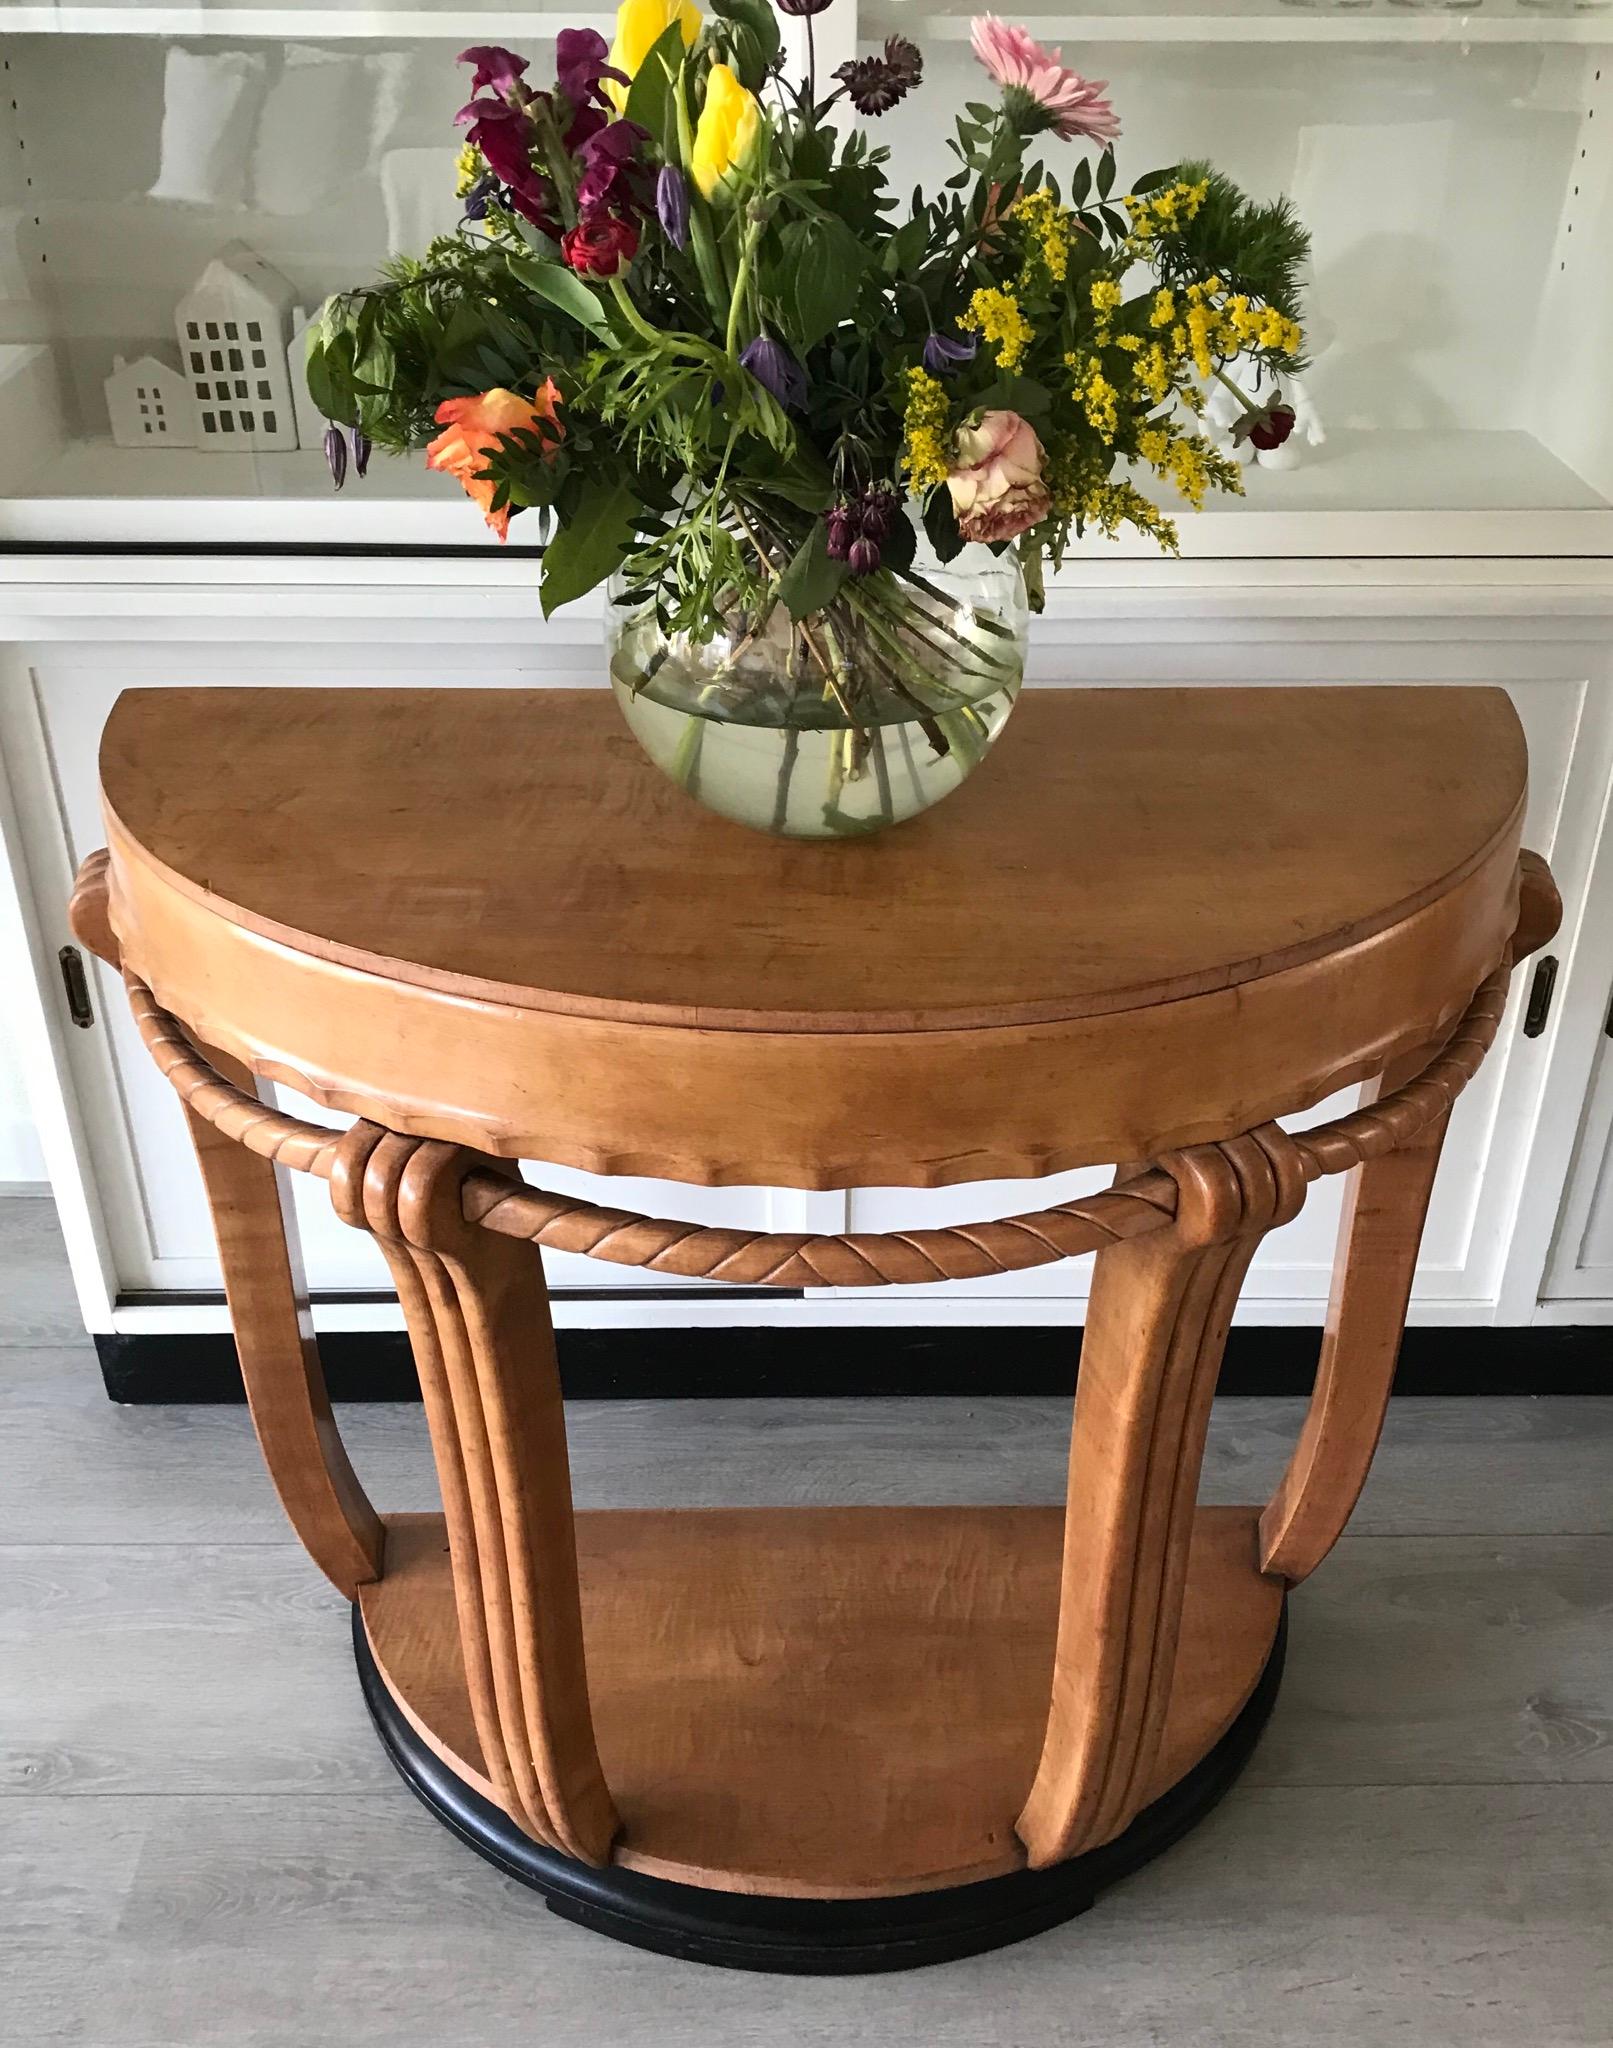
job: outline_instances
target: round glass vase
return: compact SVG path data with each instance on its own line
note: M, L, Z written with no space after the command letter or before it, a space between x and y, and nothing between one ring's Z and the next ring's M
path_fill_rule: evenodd
M734 604L706 638L663 630L654 598L629 600L620 581L610 586L606 626L611 682L626 721L651 761L700 804L740 824L782 836L818 839L862 836L902 822L940 802L970 775L1001 732L1021 688L1028 618L1025 586L1016 552L971 544L943 565L916 526L912 562L845 581L827 607L795 624L778 599Z

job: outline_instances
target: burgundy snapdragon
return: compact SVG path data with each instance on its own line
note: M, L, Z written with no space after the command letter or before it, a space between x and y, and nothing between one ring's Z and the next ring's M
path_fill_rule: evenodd
M647 175L639 158L642 145L651 139L646 130L633 122L619 118L591 133L576 153L581 170L577 190L579 213L585 215L605 209L633 218L643 210Z
M534 130L528 109L538 100L522 82L529 61L499 46L474 46L461 53L459 61L473 65L473 99L455 115L456 124L466 126L470 142L479 151L493 177L503 189L509 206L555 239L560 233L550 186L532 165ZM467 217L484 218L491 190L474 191L467 205Z

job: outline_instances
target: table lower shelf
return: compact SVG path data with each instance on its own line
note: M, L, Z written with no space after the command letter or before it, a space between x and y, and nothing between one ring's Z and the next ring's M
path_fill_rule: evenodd
M971 1883L1025 1868L1014 1825L1036 1770L1049 1702L1064 1519L1061 1508L781 1508L677 1511L597 1511L577 1515L577 1545L591 1697L601 1765L623 1823L612 1861L629 1871L728 1892L802 1899L888 1898ZM1210 1508L1198 1512L1167 1727L1149 1799L1181 1781L1231 1726L1261 1677L1279 1627L1284 1589L1256 1569L1256 1509ZM473 1792L492 1800L465 1688L444 1525L440 1516L389 1516L385 1577L361 1591L362 1621L378 1672L412 1729Z

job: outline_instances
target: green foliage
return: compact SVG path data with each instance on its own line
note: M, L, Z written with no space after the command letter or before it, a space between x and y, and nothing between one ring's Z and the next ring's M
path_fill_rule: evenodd
M676 145L675 95L683 66L685 50L681 27L675 21L655 42L632 81L624 110L625 117L646 129L665 154L674 153Z
M710 0L714 19L711 32L712 47L728 62L746 88L757 93L778 66L781 58L781 37L771 0Z
M814 520L807 535L779 579L779 596L793 619L799 621L825 609L837 595L848 574L847 563L830 557L827 551L827 531L823 520Z
M1090 522L1109 532L1126 520L1170 544L1170 524L1127 479L1151 469L1189 497L1237 485L1236 470L1193 434L1203 381L1251 352L1262 380L1300 368L1297 323L1308 239L1288 200L1254 202L1207 165L1161 168L1125 185L1113 151L1075 152L1046 132L1035 141L1053 166L1027 157L1025 104L969 103L950 145L957 168L939 191L898 203L876 127L845 126L784 79L773 0L714 0L692 50L675 24L662 34L633 78L623 111L645 134L616 211L630 213L639 243L614 279L587 275L472 162L463 185L485 216L329 303L309 338L309 388L322 411L391 450L418 449L435 434L440 403L501 388L528 397L550 378L560 393L560 435L518 427L482 448L495 511L541 510L551 531L541 581L546 612L622 570L668 628L704 637L738 601L802 618L853 602L864 585L828 554L825 514L875 491L914 491L934 553L949 561L965 544L942 476L960 460L960 436L987 412L1014 414L1035 432L1048 510L1020 545L1032 574ZM725 61L759 100L758 139L707 204L692 179L692 142L714 61ZM542 97L526 108L534 189L521 202L560 232L577 224L579 163L565 149L565 102ZM688 202L687 239L671 239L650 200L661 167L679 170ZM882 579L913 579L913 527L900 519L882 535ZM931 437L927 455L911 434L912 377L925 360ZM1178 297L1155 319L1160 288Z
M1194 218L1181 228L1161 254L1160 274L1173 283L1218 273L1236 291L1272 306L1294 321L1302 314L1302 276L1310 257L1311 239L1288 197L1260 203L1247 197L1229 179L1206 163L1184 163L1178 174L1183 182L1207 184L1206 198ZM1303 368L1302 360L1290 359L1282 367Z
M545 549L541 569L540 596L545 618L561 605L593 590L613 572L625 553L633 533L639 510L634 492L626 482L574 478L578 488L570 495L558 532Z

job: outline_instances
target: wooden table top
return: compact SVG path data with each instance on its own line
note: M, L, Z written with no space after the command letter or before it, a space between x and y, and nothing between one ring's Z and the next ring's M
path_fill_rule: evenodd
M172 885L224 919L303 954L441 993L578 1017L752 1031L833 1033L981 1028L1091 1017L1237 986L1355 946L1448 893L1516 832L1526 781L1524 741L1509 699L1496 688L1189 688L1028 691L993 754L961 792L934 811L880 837L826 844L771 840L705 813L644 760L604 690L169 688L125 692L102 742L102 784L111 822Z

